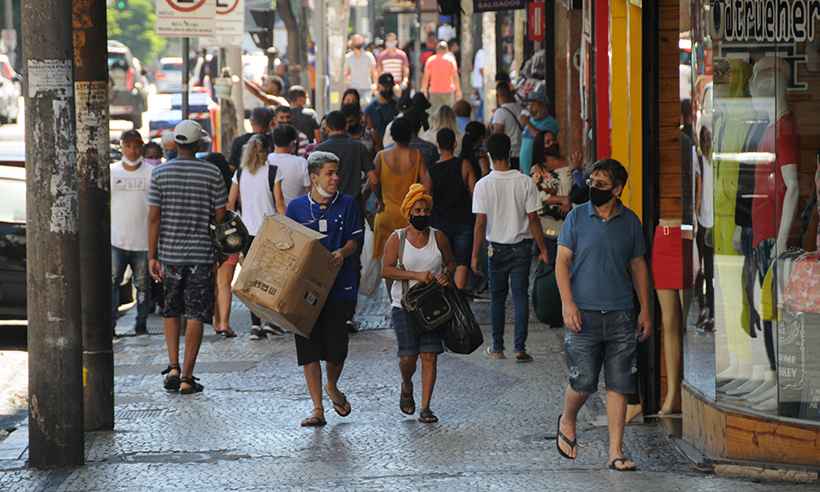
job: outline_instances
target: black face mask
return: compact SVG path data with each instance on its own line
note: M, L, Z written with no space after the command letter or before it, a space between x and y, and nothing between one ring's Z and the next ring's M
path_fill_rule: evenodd
M411 216L409 220L410 224L416 229L420 231L425 231L430 227L431 217L429 216Z
M362 133L363 131L363 126L360 124L356 124L348 127L348 133L351 134L358 135Z
M393 90L386 90L382 89L380 92L380 95L386 99L390 99L393 95Z
M590 187L590 201L594 206L599 207L604 205L610 201L613 198L612 189L606 190L602 190L594 187Z

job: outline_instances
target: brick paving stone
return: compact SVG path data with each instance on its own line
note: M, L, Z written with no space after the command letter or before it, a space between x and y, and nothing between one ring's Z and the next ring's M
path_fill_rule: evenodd
M241 335L233 340L206 335L196 372L207 389L195 397L165 393L159 372L166 364L160 320L152 316L148 336L122 338L116 341L116 429L112 431L87 434L86 466L73 469L42 471L25 469L21 460L0 460L0 490L117 491L152 490L498 490L661 490L665 491L770 490L770 485L713 477L694 471L669 441L661 427L654 425L628 426L625 451L642 466L639 473L621 474L604 470L607 457L606 429L592 424L604 408L599 397L594 397L579 417L579 460L570 463L555 452L554 431L566 378L561 345L561 332L533 322L528 345L536 361L530 364L489 360L480 350L469 356L443 354L439 360L438 379L432 407L442 421L428 426L398 412L399 380L394 333L385 325L352 336L349 359L340 386L352 402L353 412L348 418L339 418L326 400L328 425L320 429L302 429L298 424L312 409L300 368L296 366L293 334L254 342L248 338L247 312L237 305L233 325ZM380 299L363 301L360 311L376 319L388 310ZM124 334L131 330L132 313L121 319L119 331ZM777 485L777 491L807 490L807 486ZM420 381L416 375L416 398L419 403ZM485 339L489 339L489 327L484 325Z

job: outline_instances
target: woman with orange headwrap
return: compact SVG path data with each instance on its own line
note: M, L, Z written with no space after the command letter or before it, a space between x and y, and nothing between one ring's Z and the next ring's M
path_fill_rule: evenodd
M417 183L411 185L401 205L401 213L410 225L393 233L389 238L385 247L383 273L384 278L394 281L391 293L392 311L392 324L397 336L399 363L402 380L400 395L400 410L409 416L415 414L415 404L412 379L420 356L422 363L422 399L419 421L423 423L433 423L439 420L429 408L437 374L437 357L443 350L442 334L435 332L422 333L415 325L415 320L402 308L402 293L415 284L437 282L444 287L449 285L456 265L447 237L441 232L430 227L433 199L423 185ZM400 249L404 249L400 269L398 259Z

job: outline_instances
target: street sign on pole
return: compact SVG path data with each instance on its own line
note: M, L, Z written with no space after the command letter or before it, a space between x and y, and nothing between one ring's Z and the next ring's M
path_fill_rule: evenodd
M210 37L214 35L217 1L213 0L156 0L156 31L160 36L171 37ZM218 0L224 4L233 0Z
M216 0L216 15L214 33L216 44L220 46L225 46L229 45L238 46L242 43L245 32L244 17L245 9L244 0Z

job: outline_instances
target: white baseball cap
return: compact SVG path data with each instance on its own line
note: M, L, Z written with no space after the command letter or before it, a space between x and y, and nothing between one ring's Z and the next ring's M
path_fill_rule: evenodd
M199 142L203 135L203 129L198 123L192 120L184 120L177 124L174 130L174 141L179 144L191 144Z

